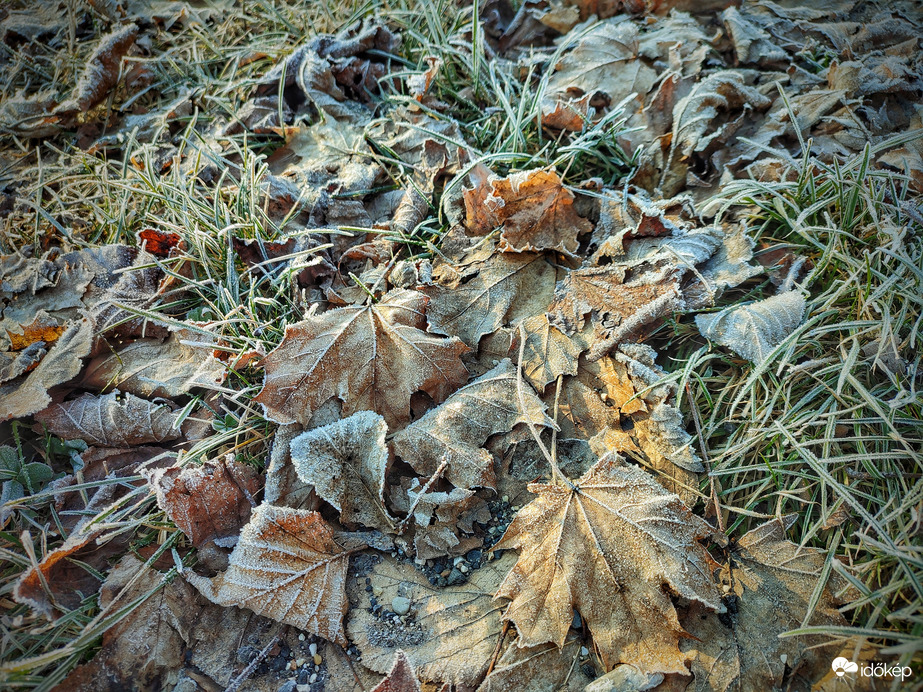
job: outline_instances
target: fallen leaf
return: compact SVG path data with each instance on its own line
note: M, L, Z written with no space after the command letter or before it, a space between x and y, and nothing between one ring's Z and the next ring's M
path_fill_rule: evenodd
M681 622L695 639L686 639L681 646L692 658L693 690L781 689L796 676L806 679L809 686L829 671L830 662L843 645L827 644L830 639L822 635L782 638L778 635L805 625L847 627L847 622L837 609L840 603L825 587L807 624L804 619L812 605L826 559L827 551L799 546L785 539L786 531L794 516L772 520L750 531L732 546L729 563L722 568L721 579L731 589L724 598L728 612L717 616L694 604Z
M476 236L487 235L497 228L501 228L499 248L501 252L520 252L555 250L573 256L578 247L577 235L592 231L592 223L576 214L573 205L575 195L564 187L556 172L541 169L532 169L501 178L491 175L481 184L471 189L464 189L467 228L469 233Z
M515 365L507 359L481 377L456 392L439 407L431 411L395 435L393 441L395 453L425 477L434 474L441 461L446 460L445 479L459 488L495 487L496 482L492 456L483 446L490 435L511 430L516 424L529 422L533 425L554 427L554 423L545 415L545 406L525 383L518 389Z
M547 643L531 647L520 647L515 644L510 645L498 660L496 666L477 688L477 692L581 692L592 680L585 675L578 663L582 642L580 637L571 633L560 650L555 644Z
M266 483L264 491L264 501L271 504L298 509L317 510L319 502L312 485L305 483L298 475L292 462L290 452L290 441L302 432L301 426L296 424L279 425L274 435L266 471Z
M640 103L653 86L657 77L656 71L639 58L639 33L637 25L623 17L601 22L580 38L576 46L560 60L548 81L547 90L549 94L601 95L605 106L615 106L633 94L637 96L636 100ZM595 99L591 98L590 105L595 105Z
M716 313L696 315L696 324L700 332L707 338L731 349L742 357L757 363L763 362L773 350L801 324L806 306L804 298L799 291L788 291L750 304L730 306Z
M65 403L55 404L35 414L35 420L45 426L51 434L66 440L81 439L89 444L107 447L122 447L130 445L157 443L178 439L181 435L174 408L165 402L156 403L115 391L105 395L83 394L79 397Z
M173 332L167 340L162 342L157 339L138 339L111 353L93 358L87 366L82 379L83 386L100 390L115 388L142 397L174 397L189 393L194 388L207 388L219 385L225 380L227 366L213 355L214 346L206 336L182 327Z
M434 337L422 331L426 324L424 313L428 298L419 292L398 290L385 295L380 302L364 307L357 306L335 309L286 328L285 339L264 360L265 377L263 387L254 400L262 404L267 417L279 423L308 422L314 411L334 396L343 401L343 415L349 415L358 410L372 410L382 415L389 427L396 428L410 419L410 399L413 392L424 391L439 402L468 378L459 356L469 350L459 340Z
M143 473L156 493L158 504L197 548L211 540L225 547L228 539L234 540L250 517L255 495L259 490L259 479L254 469L233 459L222 458L218 461L207 461L200 465L190 464L183 467L173 466Z
M683 303L674 269L670 266L655 272L643 272L637 277L620 265L611 264L598 267L592 267L571 271L555 288L554 300L549 307L550 322L568 336L583 329L586 317L590 316L595 329L588 358L594 360L600 358L613 347L635 335L644 327L661 318L671 310L680 308Z
M493 599L493 595L503 576L516 559L513 555L506 555L472 572L469 581L465 585L440 588L432 586L425 576L408 564L398 562L386 556L368 574L373 590L379 592L378 602L388 607L397 596L408 599L414 616L405 623L396 624L387 610L373 615L369 594L362 589L359 594L359 606L351 610L347 628L350 638L361 651L363 664L374 671L384 673L388 671L397 650L402 650L423 680L471 686L476 683L486 670L502 628L501 618L505 605Z
M534 387L540 392L560 375L573 375L577 373L579 355L587 348L578 334L569 337L549 322L547 315L541 314L523 321L522 326L525 333L525 339L522 362L523 374Z
M301 480L314 486L316 493L340 512L340 520L352 524L359 524L384 531L394 531L396 523L384 504L385 473L388 465L388 451L385 441L387 426L382 417L369 411L360 411L342 420L304 432L291 440L290 447L292 462Z
M489 334L521 317L529 317L544 311L552 299L555 277L555 269L539 254L521 254L499 253L484 261L466 266L464 276L445 285L424 286L420 289L432 299L427 311L431 331L440 334L457 336L469 346L476 347L483 336Z
M13 332L5 325L4 326L10 349L14 351L21 351L34 343L40 341L47 345L54 343L66 329L66 325L62 324L56 319L43 310L40 310L31 323L13 326Z
M519 549L519 560L500 587L497 596L513 599L504 617L516 624L522 647L551 642L563 647L575 608L589 628L607 670L620 662L632 663L644 672L687 673L678 644L684 633L664 585L680 595L722 612L724 608L710 572L717 566L699 540L713 534L713 529L640 469L626 464L615 454L601 460L585 475L574 483L530 485L530 491L540 496L520 511L495 549Z
M264 503L254 510L231 555L229 569L212 579L190 572L186 578L207 598L218 605L246 607L256 613L299 628L343 645L347 644L343 630L343 618L348 608L345 590L346 571L349 553L341 549L333 540L333 533L319 513L273 506Z
M76 377L81 372L82 360L91 352L94 330L94 326L89 318L84 317L71 323L35 367L23 375L0 386L0 422L16 418L21 418L46 408L52 402L47 390L57 385L62 384Z
M398 650L395 656L394 663L390 671L384 679L371 690L371 692L421 692L421 686L407 657L403 651Z
M57 112L68 114L73 111L86 111L100 102L118 81L122 59L134 44L138 36L138 27L134 24L126 24L101 37L96 47L87 60L87 64L80 76L70 98L58 107Z
M0 383L4 383L14 379L33 369L47 353L46 344L42 341L38 341L31 344L21 351L17 352L0 352Z

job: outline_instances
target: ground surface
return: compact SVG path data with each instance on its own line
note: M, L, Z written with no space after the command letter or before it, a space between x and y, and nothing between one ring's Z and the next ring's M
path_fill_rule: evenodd
M910 688L921 672L923 612L920 331L923 320L923 76L920 5L846 0L687 4L574 0L337 3L98 0L9 4L0 9L0 430L1 686L17 690L343 690L705 690ZM888 668L876 679L851 663Z

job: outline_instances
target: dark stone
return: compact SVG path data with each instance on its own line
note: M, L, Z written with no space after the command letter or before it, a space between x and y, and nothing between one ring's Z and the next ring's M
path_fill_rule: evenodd
M297 692L297 686L296 682L292 680L288 680L281 685L277 690L277 692Z
M280 672L286 669L288 662L287 658L280 655L271 658L267 660L267 665L270 671L275 672Z
M447 580L447 585L451 586L463 584L467 581L467 576L458 569L457 568L453 568Z
M296 681L298 685L303 685L308 683L310 673L306 667L302 667L298 672L297 676Z
M594 680L597 676L596 671L594 666L588 663L581 666L581 670L587 679Z
M479 549L475 549L468 552L465 557L468 562L476 568L479 567L483 558L483 552Z
M445 577L439 576L436 581L437 585L440 587L445 587L447 584L447 580Z

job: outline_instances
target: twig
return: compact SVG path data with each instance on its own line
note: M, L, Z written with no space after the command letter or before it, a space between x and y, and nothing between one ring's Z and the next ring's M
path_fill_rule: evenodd
M509 628L509 622L508 620L504 622L504 626L499 637L492 656L489 666L485 675L485 678L490 675L495 666L498 656L501 647Z
M277 633L247 666L243 670L237 677L232 680L225 690L225 692L236 692L240 687L253 673L257 667L267 656L269 652L279 639L279 635Z
M405 530L407 522L411 519L416 508L423 496L429 489L441 476L447 466L449 456L445 455L437 468L432 475L422 487L419 492L416 498L409 508L407 515L398 526L398 533L401 534Z
M538 432L533 422L529 416L525 415L525 421L532 435L549 464L552 470L552 484L557 485L559 481L563 476L557 466L555 459L541 440ZM524 357L524 352L526 336L524 328L521 323L519 326L520 346L519 353L519 361L517 367L517 393L521 411L525 414L527 413L523 391L522 364Z

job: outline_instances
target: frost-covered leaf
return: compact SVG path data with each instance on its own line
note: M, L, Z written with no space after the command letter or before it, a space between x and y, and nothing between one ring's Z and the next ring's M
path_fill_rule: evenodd
M215 387L223 382L227 372L227 366L213 354L213 346L205 335L180 327L165 341L154 339L138 339L115 351L92 358L84 373L82 383L86 387L102 390L114 388L143 397L174 397L189 393L190 389Z
M824 645L830 640L822 635L779 638L782 633L802 627L824 569L827 551L799 546L786 539L786 528L791 522L775 519L753 529L732 546L730 560L721 573L721 581L731 588L724 599L728 606L727 613L720 616L707 612L695 603L681 622L695 638L684 640L682 648L691 655L694 684L688 689L696 691L778 689L797 677L807 682L806 689L829 671L830 662L839 650L838 644ZM808 625L846 627L847 622L837 609L839 602L826 587L822 592Z
M522 325L525 332L525 340L522 363L523 373L530 383L539 391L562 374L574 375L577 371L579 356L586 347L579 333L569 337L550 323L546 315L542 314L523 321Z
M561 180L555 172L541 169L534 169L516 173L504 178L491 175L473 188L464 190L467 230L474 236L486 235L501 227L499 250L503 252L518 252L554 250L573 255L578 247L577 235L592 231L592 224L574 211L574 194L563 187Z
M218 605L245 607L259 614L296 627L344 645L343 618L349 606L344 588L349 553L334 543L333 533L319 513L273 506L264 503L255 509L231 555L229 569L211 579L190 572L186 578L207 598Z
M377 685L370 692L420 692L422 688L406 655L403 651L398 650L395 656L394 663L388 675Z
M117 28L108 34L101 37L78 80L70 99L59 106L58 112L87 111L101 101L107 93L119 81L121 61L136 41L139 31L136 24L128 24Z
M52 434L66 440L81 439L89 444L107 447L122 447L130 445L157 443L178 439L181 435L173 407L164 402L151 402L132 395L115 391L105 395L84 394L74 400L54 405L35 414L36 421L47 427Z
M93 344L94 328L90 319L85 317L71 323L33 369L25 374L0 386L0 422L14 418L21 418L46 408L52 402L47 390L53 387L71 380L79 374L82 366L82 359L89 355Z
M423 331L426 325L424 313L428 299L420 292L400 290L389 293L378 303L365 307L357 306L335 309L287 327L284 340L264 359L265 377L263 387L255 399L262 404L268 418L280 423L308 423L313 413L330 398L338 397L343 403L343 415L349 415L360 410L371 410L383 416L389 427L396 428L410 419L410 395L422 390L440 402L467 378L468 374L459 357L469 349L457 339L435 337Z
M549 94L586 94L593 95L600 91L606 97L610 105L614 106L633 93L643 99L653 86L658 74L644 61L639 59L639 34L637 25L621 17L599 23L580 40L576 47L562 58L549 80L547 89Z
M434 285L421 289L433 299L427 310L431 331L441 334L457 336L469 346L476 347L481 338L520 317L528 317L543 312L552 298L555 280L555 269L540 255L499 253L486 260L466 267L464 276L447 285Z
M301 480L313 486L320 497L334 506L340 513L340 520L386 531L394 531L395 523L384 504L385 473L388 463L388 451L385 441L387 426L382 417L369 411L360 411L345 419L303 433L292 439L290 445L292 462Z
M582 692L591 680L575 662L579 658L582 645L581 638L573 632L560 649L550 642L531 647L522 648L512 643L498 660L496 666L477 689L477 692Z
M181 467L176 466L144 472L157 495L158 504L181 530L187 535L194 546L198 547L210 541L235 538L249 519L255 496L260 486L258 475L253 468L232 459L223 458L217 461L207 461L201 465L191 464Z
M648 474L611 454L598 462L589 472L572 484L531 484L529 489L540 496L520 511L495 548L520 550L519 560L496 594L513 600L505 616L517 626L521 646L535 646L549 641L563 647L575 608L589 627L607 670L619 662L631 663L646 672L686 673L684 657L678 647L683 631L664 585L683 597L723 611L719 593L710 573L716 565L699 541L713 533L712 527L696 516L675 496L666 491Z
M804 298L799 291L790 291L745 305L731 306L714 314L701 314L696 316L696 325L706 338L729 348L744 358L759 363L801 324L806 306Z
M378 614L372 613L370 594L363 590L359 595L359 605L351 611L348 624L349 637L361 651L363 664L375 672L388 672L396 650L403 650L422 680L465 685L474 685L487 668L502 628L501 616L507 604L493 597L505 573L515 563L515 556L508 554L475 570L465 585L442 588L433 587L425 576L411 565L386 557L367 574L378 602L389 607L396 597L408 598L413 617L398 625L387 608Z
M447 462L443 477L459 488L494 487L496 482L492 456L483 446L490 435L511 430L516 424L531 421L532 425L553 427L554 423L545 415L545 406L524 382L521 391L517 386L516 367L507 359L481 377L456 392L440 406L395 435L393 442L396 453L419 473L425 476L432 475L443 460Z
M588 358L592 360L598 359L619 343L626 341L646 326L682 305L682 298L672 266L657 272L645 272L636 277L620 265L611 264L599 267L590 267L570 272L555 288L554 301L549 307L550 321L567 335L583 330L586 316L590 316L594 327L594 334Z

